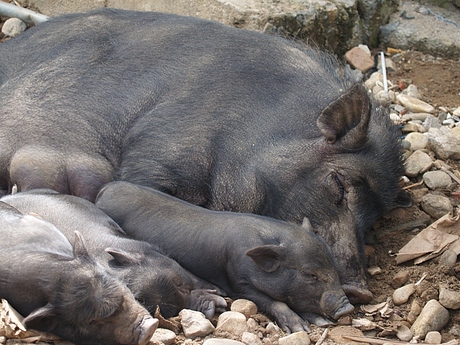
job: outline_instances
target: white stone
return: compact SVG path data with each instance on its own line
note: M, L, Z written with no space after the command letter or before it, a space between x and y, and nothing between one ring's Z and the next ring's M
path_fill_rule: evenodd
M427 135L417 132L411 132L406 136L405 140L411 143L410 150L415 151L422 149L426 149L428 145L429 141Z
M262 341L261 340L256 334L249 332L243 332L241 339L242 342L247 345L263 345Z
M444 160L451 159L457 160L460 159L460 139L450 133L450 130L446 127L441 127L440 129L430 128L427 135L429 140L429 148L435 153L437 157Z
M399 94L396 99L408 110L412 112L421 113L419 112L425 113L429 113L431 114L435 112L435 108L429 104L418 99L413 97L408 96L403 94Z
M409 299L412 294L416 291L416 286L412 283L401 287L395 290L393 294L393 303L396 305L400 305L406 303Z
M281 338L279 340L279 345L309 345L311 341L309 336L307 332L303 331L299 332L297 332Z
M242 314L238 312L232 311L227 311L219 315L218 322L216 328L218 330L226 331L236 335L242 335L247 329L246 317Z
M418 99L421 99L421 96L416 85L412 84L411 84L407 86L407 88L402 91L402 94Z
M5 35L10 37L14 37L20 34L25 31L27 27L25 23L21 20L17 18L8 18L4 23L1 30Z
M406 114L405 114L400 118L404 121L416 120L425 121L428 115L431 115L427 113L408 113Z
M162 328L158 328L155 332L151 338L150 342L160 342L164 344L165 345L170 345L174 343L176 335L173 331L166 329Z
M407 159L405 165L405 172L408 177L415 177L431 168L433 161L429 155L422 151L418 150L411 154Z
M456 108L453 112L452 115L456 116L460 116L460 107Z
M402 341L404 341L408 342L413 338L413 334L411 330L406 326L403 324L402 324L397 327L397 332L396 336Z
M370 90L372 90L378 81L383 81L383 76L381 72L374 72L365 82L366 87Z
M428 332L425 337L425 342L429 344L441 344L442 340L442 335L437 331L430 331L432 332Z
M247 318L248 318L253 315L257 314L258 310L257 306L254 302L244 299L236 299L231 305L231 306L230 310L233 311L241 313Z
M181 323L185 336L189 338L193 339L197 337L203 337L213 332L214 332L215 328L210 321L206 318L204 314L200 312L187 309L183 309L179 314L181 318Z
M455 251L448 249L444 251L439 258L439 264L451 267L453 267L456 265L457 259L457 254Z
M441 330L446 326L449 321L449 314L448 310L441 305L437 300L429 300L426 304L422 311L412 326L411 329L415 336L419 336L423 339L429 331L437 331Z

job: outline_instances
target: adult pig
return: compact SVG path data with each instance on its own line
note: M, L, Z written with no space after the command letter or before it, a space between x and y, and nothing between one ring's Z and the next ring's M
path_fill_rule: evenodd
M299 223L307 216L316 230L324 237L331 247L338 265L341 281L352 302L368 302L372 297L366 281L363 235L384 212L408 202L398 184L403 171L398 134L383 109L372 102L366 90L330 56L295 42L268 35L228 27L209 21L166 14L103 9L85 14L73 14L51 19L0 45L0 186L5 189L15 183L22 190L43 187L93 200L102 185L114 178L152 187L187 201L210 209L254 213Z
M196 277L185 269L172 259L160 253L157 247L145 242L128 238L121 228L109 217L101 211L91 202L75 196L59 194L52 190L38 189L6 196L0 200L14 207L23 213L34 213L55 226L71 241L75 231L79 231L87 241L87 249L90 255L106 269L109 273L125 283L132 292L137 300L153 314L158 305L163 317L167 318L178 315L179 311L185 308L201 311L210 319L216 310L222 312L226 306L225 299L213 293L219 290L214 286Z
M76 231L74 246L50 223L30 215L24 215L6 203L0 202L0 298L6 299L19 313L25 316L24 323L26 327L52 333L78 344L147 344L158 324L158 320L151 317L147 310L137 303L128 288L106 273L87 251L82 236Z
M262 311L276 318L283 330L295 332L309 328L304 321L314 314L336 319L354 310L341 288L330 250L320 237L312 232L308 221L305 221L303 227L266 217L250 214L214 211L199 207L153 189L119 181L110 183L104 187L98 195L96 205L115 220L129 235L137 239L156 244L169 255L190 271L222 288L233 298L246 298L255 302ZM315 315L315 320L321 319Z

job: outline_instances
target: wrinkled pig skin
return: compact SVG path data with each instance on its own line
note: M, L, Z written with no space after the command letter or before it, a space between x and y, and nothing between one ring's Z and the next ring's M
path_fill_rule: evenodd
M363 237L378 218L393 208L408 205L411 201L398 185L403 169L399 132L389 119L385 109L373 103L364 87L354 82L354 77L330 56L301 44L270 35L237 29L201 19L165 14L104 9L86 14L73 14L51 19L2 44L0 48L0 100L0 187L6 190L16 183L20 190L48 188L93 200L102 185L115 179L152 187L194 204L215 210L254 213L300 224L307 216L315 229L332 247L342 284L352 302L369 302L373 297L367 286Z
M96 205L115 220L127 234L137 239L157 244L166 253L196 275L221 287L233 298L246 298L255 302L260 310L274 317L282 328L288 332L308 330L308 325L302 315L316 314L327 318L336 319L354 310L341 287L339 278L335 269L332 254L322 238L314 234L307 219L301 226L258 215L209 210L186 202L154 189L120 181L110 183L103 188L97 197Z
M128 288L106 273L88 253L83 239L79 233L75 233L74 246L50 223L30 215L24 215L7 204L0 202L0 298L6 299L21 315L25 316L24 323L26 327L52 333L78 344L147 344L158 325L158 320L151 317L147 310L137 303Z
M135 298L153 314L158 306L163 317L167 318L177 316L180 311L185 308L197 310L203 312L208 318L212 318L216 310L220 312L224 311L227 304L224 298L214 293L218 291L223 294L217 287L196 277L170 258L160 253L158 248L148 243L128 238L117 224L91 202L75 196L59 194L52 190L38 189L6 196L0 200L9 204L23 213L33 213L56 226L70 241L75 231L79 231L86 239L88 252L111 274L126 284L133 293Z

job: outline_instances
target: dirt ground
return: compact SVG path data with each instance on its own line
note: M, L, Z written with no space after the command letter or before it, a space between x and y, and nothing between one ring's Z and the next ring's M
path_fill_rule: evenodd
M439 265L436 259L427 262L417 266L410 262L397 266L393 254L397 252L425 226L419 226L415 227L410 225L411 221L420 220L422 213L417 203L406 209L398 209L376 223L371 238L373 243L368 247L368 256L369 266L378 266L382 272L370 278L369 286L374 295L373 304L387 301L393 295L392 279L399 270L408 270L410 274L409 282L415 283L426 273L426 277L408 303L396 307L389 303L394 312L392 317L381 317L378 313L373 316L366 316L358 306L352 315L352 319L366 318L377 324L377 328L363 332L367 336L382 336L388 339L397 340L395 333L397 328L406 318L410 309L411 303L415 298L422 307L430 299L438 297L439 286L447 286L450 290L460 291L460 265L459 261L453 268ZM436 107L445 107L450 109L460 107L460 62L430 57L418 52L408 51L392 57L398 68L396 72L390 72L388 79L394 83L401 81L408 84L415 84L422 95L422 99ZM334 334L342 333L351 335L351 327L345 327L351 325L351 317L346 317L341 320L339 325L330 327L329 332L330 336L322 343L327 345L345 342L352 343L352 341L337 338ZM460 310L454 311L450 310L450 323L442 330L443 342L447 342L455 338L460 339ZM199 345L203 343L203 339L187 340L181 335L176 338L175 344ZM325 330L312 325L311 340L313 344L317 342ZM256 319L260 325L258 332L264 334L266 325L271 321L263 315L257 315ZM276 345L282 332L270 336L266 335L264 339L264 345ZM454 205L460 201L451 196L460 191L460 186L456 185L450 190L441 191L450 196ZM460 161L450 161L446 163L460 170ZM214 334L213 338L220 336L238 339L227 334ZM411 194L423 186L408 190ZM417 183L420 178L413 178L410 182ZM425 225L436 220L431 218Z

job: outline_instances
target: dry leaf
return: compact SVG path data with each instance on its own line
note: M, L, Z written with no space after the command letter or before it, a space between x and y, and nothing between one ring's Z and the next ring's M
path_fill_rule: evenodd
M423 230L410 241L397 253L396 262L399 264L413 259L415 264L418 264L442 254L447 249L451 249L460 255L460 223L459 216L454 217L450 212Z

